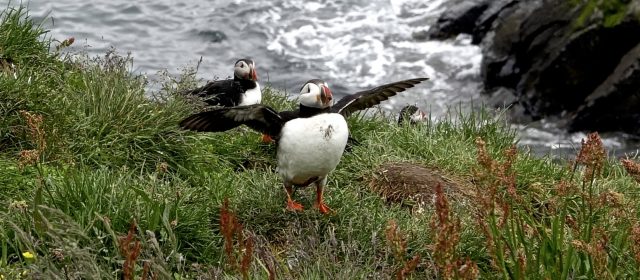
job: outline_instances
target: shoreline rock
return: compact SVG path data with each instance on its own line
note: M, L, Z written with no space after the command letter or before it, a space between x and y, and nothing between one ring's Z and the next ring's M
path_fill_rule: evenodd
M450 38L461 33L471 33L474 43L481 45L483 54L481 73L484 82L485 94L491 94L492 103L498 103L502 99L508 99L515 109L511 114L515 120L528 121L551 117L560 119L569 131L619 131L640 135L640 1L612 2L604 8L597 7L589 13L585 12L585 4L577 5L565 0L531 0L527 1L509 0L486 1L482 0L457 1L449 8L429 31L429 38Z

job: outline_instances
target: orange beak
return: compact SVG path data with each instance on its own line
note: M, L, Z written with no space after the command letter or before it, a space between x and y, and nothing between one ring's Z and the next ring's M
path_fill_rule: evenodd
M321 98L321 100L324 105L330 105L332 100L333 99L331 90L326 86L324 84L322 87Z
M251 77L253 81L257 81L258 77L257 78L257 73L255 69L256 68L252 68L250 72Z

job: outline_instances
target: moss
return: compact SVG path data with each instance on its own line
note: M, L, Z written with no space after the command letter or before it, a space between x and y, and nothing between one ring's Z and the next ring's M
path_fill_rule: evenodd
M575 26L581 27L593 20L594 14L601 12L602 16L599 23L608 28L613 27L621 23L626 16L629 8L631 4L629 0L571 0L576 5L583 5L582 9L575 21Z

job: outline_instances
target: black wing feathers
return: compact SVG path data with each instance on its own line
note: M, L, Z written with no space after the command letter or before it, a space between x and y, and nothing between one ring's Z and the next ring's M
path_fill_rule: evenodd
M209 105L229 107L236 106L239 102L239 95L234 93L242 91L241 85L231 78L227 80L222 80L210 82L201 87L191 90L185 91L183 94L196 96Z
M283 111L279 112L279 116L282 118L283 122L287 122L288 121L299 117L300 115L300 109L295 109L297 110L289 111Z
M284 124L283 120L275 110L267 106L255 104L257 105L241 106L226 108L220 108L209 111L202 112L188 117L179 123L180 126L186 129L198 131L215 132L219 132L229 130L244 124L253 129L260 132L275 136L279 135L281 129Z
M413 79L405 80L387 84L368 90L363 91L344 97L332 106L332 112L341 114L346 117L353 113L353 112L369 108L380 103L381 102L386 100L400 92L413 87L423 81L428 80L428 78L415 78Z

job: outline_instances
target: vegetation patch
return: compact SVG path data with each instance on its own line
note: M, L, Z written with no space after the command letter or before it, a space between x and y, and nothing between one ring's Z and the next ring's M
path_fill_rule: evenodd
M576 26L582 26L596 19L599 24L601 24L605 27L613 27L623 22L628 13L633 1L621 0L572 0L574 5L581 5L581 10L575 22ZM637 15L630 15L636 17L636 21L640 19Z
M377 193L389 202L420 206L425 203L430 203L435 195L436 188L440 185L449 196L461 198L474 196L475 188L468 180L458 179L455 175L439 170L436 168L423 166L419 163L401 162L388 162L379 167L376 173L370 180L369 185L373 191Z

